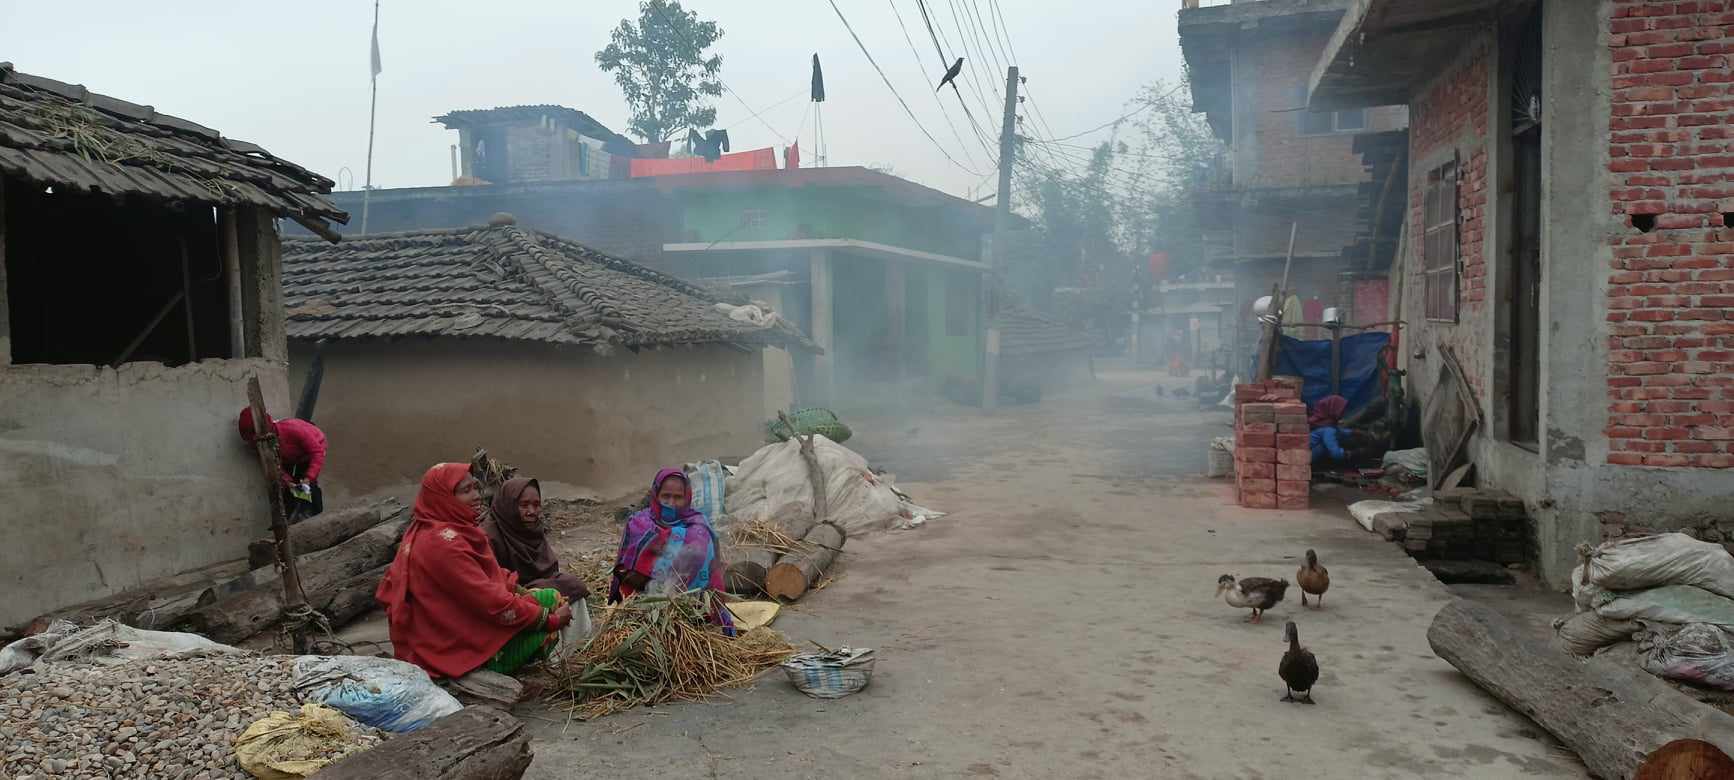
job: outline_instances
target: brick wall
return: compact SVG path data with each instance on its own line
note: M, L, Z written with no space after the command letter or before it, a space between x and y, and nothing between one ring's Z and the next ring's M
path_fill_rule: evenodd
M1410 219L1404 310L1412 323L1421 320L1425 311L1423 289L1424 207L1428 172L1455 157L1458 163L1459 256L1457 324L1428 322L1416 331L1421 343L1436 343L1454 350L1478 399L1487 398L1488 380L1474 332L1486 305L1487 266L1484 251L1488 225L1487 154L1488 134L1488 82L1492 51L1489 39L1479 40L1412 101L1410 115ZM1415 378L1421 388L1431 388L1430 367Z
M1734 206L1734 70L1734 2L1723 0L1676 2L1613 0L1608 39L1613 61L1609 148L1613 213L1626 228L1610 237L1614 255L1608 288L1609 426L1610 464L1734 469L1734 226L1729 225Z
M1352 149L1354 133L1303 135L1300 131L1300 112L1293 110L1305 103L1302 95L1314 65L1323 51L1330 34L1328 30L1314 35L1292 34L1262 38L1263 44L1247 51L1241 61L1249 66L1246 73L1237 73L1237 88L1250 88L1256 97L1252 107L1257 139L1256 168L1235 184L1242 186L1271 187L1311 186L1365 182L1369 177L1360 158ZM1380 107L1367 110L1367 132L1403 128L1407 111L1401 107Z

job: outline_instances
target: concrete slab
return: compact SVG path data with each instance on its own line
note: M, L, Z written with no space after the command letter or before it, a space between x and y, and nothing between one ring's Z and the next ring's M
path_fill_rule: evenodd
M723 699L630 712L591 723L568 722L559 708L519 706L537 739L529 778L654 777L676 772L725 777L1276 777L1582 777L1584 769L1552 747L1542 730L1486 695L1429 651L1424 634L1433 615L1452 595L1396 547L1360 529L1335 500L1319 497L1311 511L1244 510L1233 505L1228 482L1201 477L1208 439L1227 429L1227 413L1199 413L1191 400L1155 400L1150 376L1115 371L1107 384L1035 406L850 422L858 434L853 445L924 504L953 513L920 529L851 540L847 574L786 612L776 625L795 641L874 646L881 656L871 688L836 702L807 699L776 674ZM1297 589L1258 626L1212 595L1220 573L1293 578L1309 546L1331 570L1333 585L1322 610L1300 608ZM1284 620L1294 620L1324 669L1314 707L1283 704L1278 667Z

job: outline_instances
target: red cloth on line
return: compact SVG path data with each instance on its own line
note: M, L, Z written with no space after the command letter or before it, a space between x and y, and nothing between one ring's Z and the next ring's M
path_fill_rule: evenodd
M322 431L311 423L297 419L272 420L267 413L266 427L274 430L278 438L280 463L286 476L295 465L304 467L301 479L310 483L316 481L322 471L327 449L327 440ZM238 417L238 427L241 437L249 443L254 441L254 426L250 407L244 407Z
M533 596L516 594L517 574L503 570L496 561L474 508L456 499L455 489L468 473L468 464L437 464L424 475L413 509L413 518L375 595L385 608L395 657L419 666L435 677L460 677L488 662L518 631L538 625L543 618L541 606Z

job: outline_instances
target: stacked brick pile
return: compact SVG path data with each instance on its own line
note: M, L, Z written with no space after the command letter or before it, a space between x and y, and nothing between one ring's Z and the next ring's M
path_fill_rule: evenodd
M1407 551L1416 558L1486 560L1504 564L1527 562L1531 557L1530 541L1533 536L1533 527L1522 500L1503 491L1466 488L1439 492L1433 505L1417 512L1387 513L1375 517L1375 529L1389 538L1402 541Z
M1309 505L1311 467L1306 406L1299 400L1299 385L1279 378L1270 382L1236 385L1235 458L1238 504L1250 508L1281 509L1307 509Z

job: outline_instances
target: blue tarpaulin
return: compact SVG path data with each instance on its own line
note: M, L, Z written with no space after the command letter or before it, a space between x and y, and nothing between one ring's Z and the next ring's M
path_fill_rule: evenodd
M1341 371L1339 392L1348 402L1346 416L1383 397L1379 379L1379 355L1389 341L1389 334L1382 331L1367 331L1359 334L1343 337L1340 342ZM1301 375L1303 382L1301 394L1309 409L1320 399L1331 394L1331 340L1302 340L1282 335L1276 357L1273 375Z

